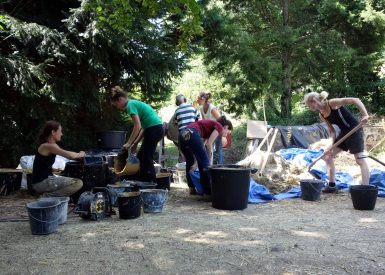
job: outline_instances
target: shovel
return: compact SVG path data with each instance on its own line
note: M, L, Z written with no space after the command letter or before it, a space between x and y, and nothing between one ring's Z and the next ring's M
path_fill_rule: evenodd
M368 157L379 163L384 166L385 166L385 163L374 157L370 155L366 156Z
M360 122L358 125L348 132L348 133L335 143L329 148L320 156L313 161L308 167L308 171L310 171L311 167L321 159L328 153L333 149L335 148L343 142L349 137L357 131L365 124L364 122Z

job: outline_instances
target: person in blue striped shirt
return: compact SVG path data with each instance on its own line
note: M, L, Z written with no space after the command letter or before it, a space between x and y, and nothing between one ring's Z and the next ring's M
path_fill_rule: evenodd
M182 95L178 95L177 97L176 95L176 105L178 106L175 112L175 120L178 125L178 127L179 131L186 127L189 124L198 120L199 120L200 116L200 115L196 108L192 105L187 103L187 102L186 98Z

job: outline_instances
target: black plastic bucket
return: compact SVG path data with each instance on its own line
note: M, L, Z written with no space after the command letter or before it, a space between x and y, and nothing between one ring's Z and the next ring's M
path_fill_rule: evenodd
M378 187L374 185L352 185L349 189L350 191L353 207L358 210L373 210L375 207L377 197L378 193Z
M320 200L321 191L323 186L324 186L324 182L322 180L306 179L302 179L304 180L300 180L301 194L301 198L304 200L311 201L315 201Z
M141 194L140 192L124 192L118 194L118 200L119 218L122 219L131 219L138 218L141 214L142 201Z
M248 207L248 200L250 180L250 170L251 169L236 165L216 165L209 168L210 170L212 186L212 205L214 208L226 210L242 210Z
M172 175L172 173L160 173L156 175L157 187L157 189L166 189L170 190L170 186Z
M139 191L139 188L137 186L127 183L118 183L114 184L111 184L107 185L107 187L110 193L111 201L112 206L118 207L118 197L120 193L127 192L134 192Z
M32 202L25 205L28 211L31 231L33 235L44 235L52 233L56 231L58 227L58 222L60 217L59 212L58 206L62 203L58 200L52 199L53 200L39 201Z

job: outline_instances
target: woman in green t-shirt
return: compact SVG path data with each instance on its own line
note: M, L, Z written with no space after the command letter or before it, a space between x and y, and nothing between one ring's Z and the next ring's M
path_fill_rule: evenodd
M162 122L153 108L146 103L136 100L130 99L125 91L118 86L116 86L111 89L111 104L118 109L122 111L125 111L131 116L134 126L133 130L127 142L122 146L132 152L136 151L137 144L143 139L141 146L137 154L137 156L140 161L140 180L145 181L152 181L156 182L156 173L153 161L153 157L158 143L164 136L164 130Z

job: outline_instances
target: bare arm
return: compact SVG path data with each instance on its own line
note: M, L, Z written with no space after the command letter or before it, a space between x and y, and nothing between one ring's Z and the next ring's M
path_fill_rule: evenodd
M123 147L127 148L132 145L132 144L140 133L141 129L141 125L140 120L138 115L131 115L131 117L133 121L134 127L128 140L123 146Z
M68 151L61 148L55 143L45 143L40 146L38 150L40 154L45 155L43 156L48 156L49 154L53 154L62 156L69 159L77 159L81 158L85 156L85 152L83 151L81 151L78 153L72 151Z
M212 146L215 141L217 138L219 134L217 130L215 129L211 134L208 140L207 141L206 146L207 152L209 159L211 165L213 161L212 158Z
M221 116L220 115L219 111L215 108L214 107L211 111L212 116L216 119L217 119Z
M360 112L362 116L360 121L365 123L368 121L369 117L368 113L364 105L360 99L358 98L337 98L329 100L329 101L330 106L334 109L336 109L341 106L350 105L355 105L358 109Z

